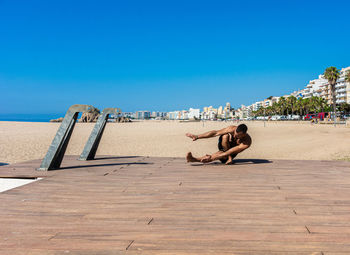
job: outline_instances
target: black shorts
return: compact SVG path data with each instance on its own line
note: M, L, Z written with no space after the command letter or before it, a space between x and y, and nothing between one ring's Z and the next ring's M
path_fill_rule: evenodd
M232 148L236 146L238 146L238 145L234 139L233 139L231 134L229 134L230 136L229 144L230 148ZM221 151L225 151L222 145L222 135L221 135L218 140L218 149ZM222 163L226 163L227 162L227 158L223 159L219 159ZM233 153L235 154L231 154L232 159L236 157L237 155L237 153Z

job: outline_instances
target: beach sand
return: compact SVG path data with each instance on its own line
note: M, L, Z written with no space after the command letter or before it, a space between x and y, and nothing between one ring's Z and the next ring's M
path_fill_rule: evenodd
M193 122L163 121L143 121L128 123L108 123L96 155L145 156L170 157L184 157L189 150L196 156L217 151L217 138L199 140L194 142L185 136L186 131L197 134L211 130L220 129L236 123L232 122ZM313 125L309 123L285 122L267 122L265 128L263 122L246 122L253 141L251 148L238 155L238 158L275 159L320 160L350 160L350 147L349 143L350 129L343 126L335 127L331 125ZM0 122L0 163L15 163L44 157L61 123L8 122ZM77 123L65 154L77 155L81 153L95 123Z

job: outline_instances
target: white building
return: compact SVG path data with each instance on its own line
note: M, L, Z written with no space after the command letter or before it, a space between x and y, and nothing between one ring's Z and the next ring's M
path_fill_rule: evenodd
M171 112L168 112L167 116L169 120L175 120L179 119L180 113L179 111L175 111Z
M120 117L133 118L135 118L135 113L131 112L122 112L120 115Z
M202 119L207 120L213 120L217 118L217 114L216 111L212 110L205 112L202 113Z
M185 120L189 119L188 115L188 111L187 110L183 110L179 112L179 117L177 118L181 120Z
M137 111L135 114L135 118L138 119L149 119L151 117L151 113L148 111Z
M263 107L264 103L264 101L260 101L253 103L252 106L253 111L256 111Z
M291 96L293 96L297 98L304 97L304 92L305 94L304 88L303 90L299 90L299 89L293 92L289 95L283 96L286 98L287 98Z
M200 119L200 109L196 109L190 108L188 112L188 118L191 119Z
M325 85L329 83L328 82L324 77L323 75L319 75L318 79L310 80L306 87L303 91L303 98L311 98L312 96L321 97L322 95L322 90Z
M248 106L248 107L244 105L241 105L241 107L235 111L235 114L236 118L241 119L245 119L251 116L251 106Z
M349 71L350 71L350 67L345 67L347 68L342 68L340 71L340 76L335 86L336 103L338 104L345 103L350 103L350 84L346 82L345 81L345 76L348 70ZM321 96L327 100L328 104L332 104L333 100L331 91L331 87L328 82L320 87L322 88Z

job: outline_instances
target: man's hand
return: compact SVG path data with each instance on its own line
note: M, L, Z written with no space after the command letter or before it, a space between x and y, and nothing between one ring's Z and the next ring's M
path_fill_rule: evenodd
M202 161L200 162L204 163L208 163L212 161L213 161L211 155L208 155L208 154L200 160Z
M186 136L190 138L194 141L196 141L198 138L198 136L190 133L186 133Z

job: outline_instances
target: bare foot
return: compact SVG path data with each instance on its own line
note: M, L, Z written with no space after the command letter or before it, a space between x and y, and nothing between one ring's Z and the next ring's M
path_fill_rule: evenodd
M228 159L225 164L225 165L229 165L233 164L232 159L233 161L232 155L231 157L229 154Z
M200 162L204 163L208 163L212 161L211 156L212 155L206 154L206 156L203 156L200 161Z
M188 152L186 156L187 162L197 162L197 161L193 156L191 152Z
M186 133L186 136L190 138L194 141L198 139L198 137L197 136L190 133Z

